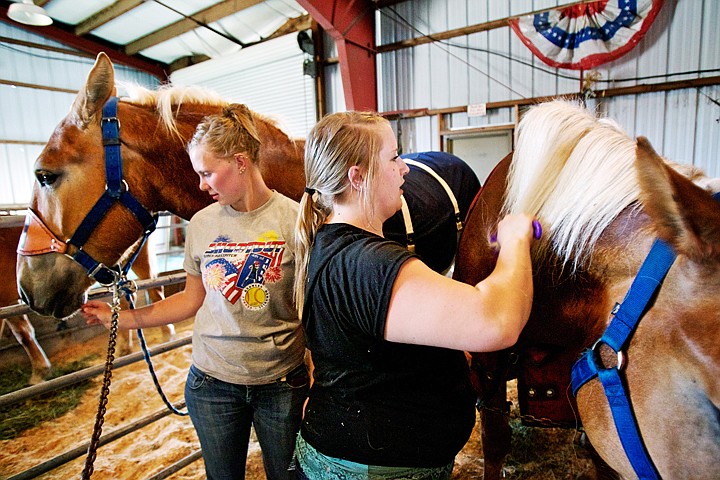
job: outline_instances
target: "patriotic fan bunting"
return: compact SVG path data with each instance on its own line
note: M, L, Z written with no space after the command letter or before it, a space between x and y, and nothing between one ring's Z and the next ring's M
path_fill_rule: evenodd
M550 66L568 69L589 69L618 58L632 49L641 40L652 23L663 4L663 0L605 0L581 4L533 15L511 19L510 24L512 29L532 52Z

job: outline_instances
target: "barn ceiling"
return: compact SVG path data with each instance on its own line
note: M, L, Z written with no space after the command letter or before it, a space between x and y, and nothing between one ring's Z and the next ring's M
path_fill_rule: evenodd
M115 61L146 71L162 78L174 71L213 58L221 57L282 35L290 34L311 28L313 19L296 0L35 0L34 4L44 8L53 21L53 25L42 27L25 26L9 19L7 13L9 6L24 0L0 0L0 20L94 55L103 50ZM331 2L333 11L348 7L354 1L344 0L301 0L306 3L326 6ZM362 0L362 8L380 8L407 0ZM12 39L0 38L0 41L12 43Z
M53 24L45 27L33 27L22 25L9 19L6 12L13 1L0 0L0 20L83 51L93 53L104 51L115 61L161 76L181 68L213 58L224 56L276 37L310 28L312 19L295 0L35 0L35 4L44 8L53 20Z

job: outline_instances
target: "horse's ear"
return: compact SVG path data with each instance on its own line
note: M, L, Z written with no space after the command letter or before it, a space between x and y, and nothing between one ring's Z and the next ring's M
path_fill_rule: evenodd
M640 136L637 141L636 167L641 188L641 200L646 211L653 219L659 237L673 247L676 253L684 255L696 262L720 261L720 204L714 200L710 194L670 167L654 150L646 138Z
M105 53L100 52L93 67L89 73L84 86L79 92L71 108L71 114L75 115L81 127L85 127L95 119L102 110L105 103L111 96L116 94L116 90L114 82L114 69L111 61Z

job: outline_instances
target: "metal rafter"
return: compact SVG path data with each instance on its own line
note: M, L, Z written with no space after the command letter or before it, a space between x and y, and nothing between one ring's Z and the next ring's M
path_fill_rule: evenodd
M188 16L193 18L184 18L179 21L169 25L125 45L124 52L129 55L133 55L143 50L193 30L200 26L198 21L206 25L222 19L228 16L264 2L264 0L227 0L222 2Z
M103 25L123 14L131 10L144 2L144 0L119 0L93 15L77 25L76 25L74 30L76 35L82 36Z

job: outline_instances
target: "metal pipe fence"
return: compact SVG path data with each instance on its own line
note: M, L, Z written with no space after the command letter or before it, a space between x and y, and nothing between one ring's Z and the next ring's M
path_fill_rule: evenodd
M31 386L0 396L0 409L32 398L39 395L63 389L68 386L103 374L106 365L97 365ZM87 442L15 475L7 478L10 480L22 480L34 478L61 466L85 454L90 446ZM168 408L164 408L125 426L116 429L101 436L98 446L106 445L167 416L172 413ZM163 469L147 480L161 480L184 468L202 457L202 452L198 450ZM185 280L186 273L177 273L154 279L136 281L138 290L180 283ZM191 343L191 335L183 338L161 344L147 350L150 357L182 347ZM114 360L114 370L144 360L144 352L136 352ZM13 306L0 308L0 318L24 314L31 311L27 305L21 304ZM111 288L99 287L90 291L87 297L95 299L104 298L112 295ZM172 405L177 409L183 408L186 402L182 401Z

